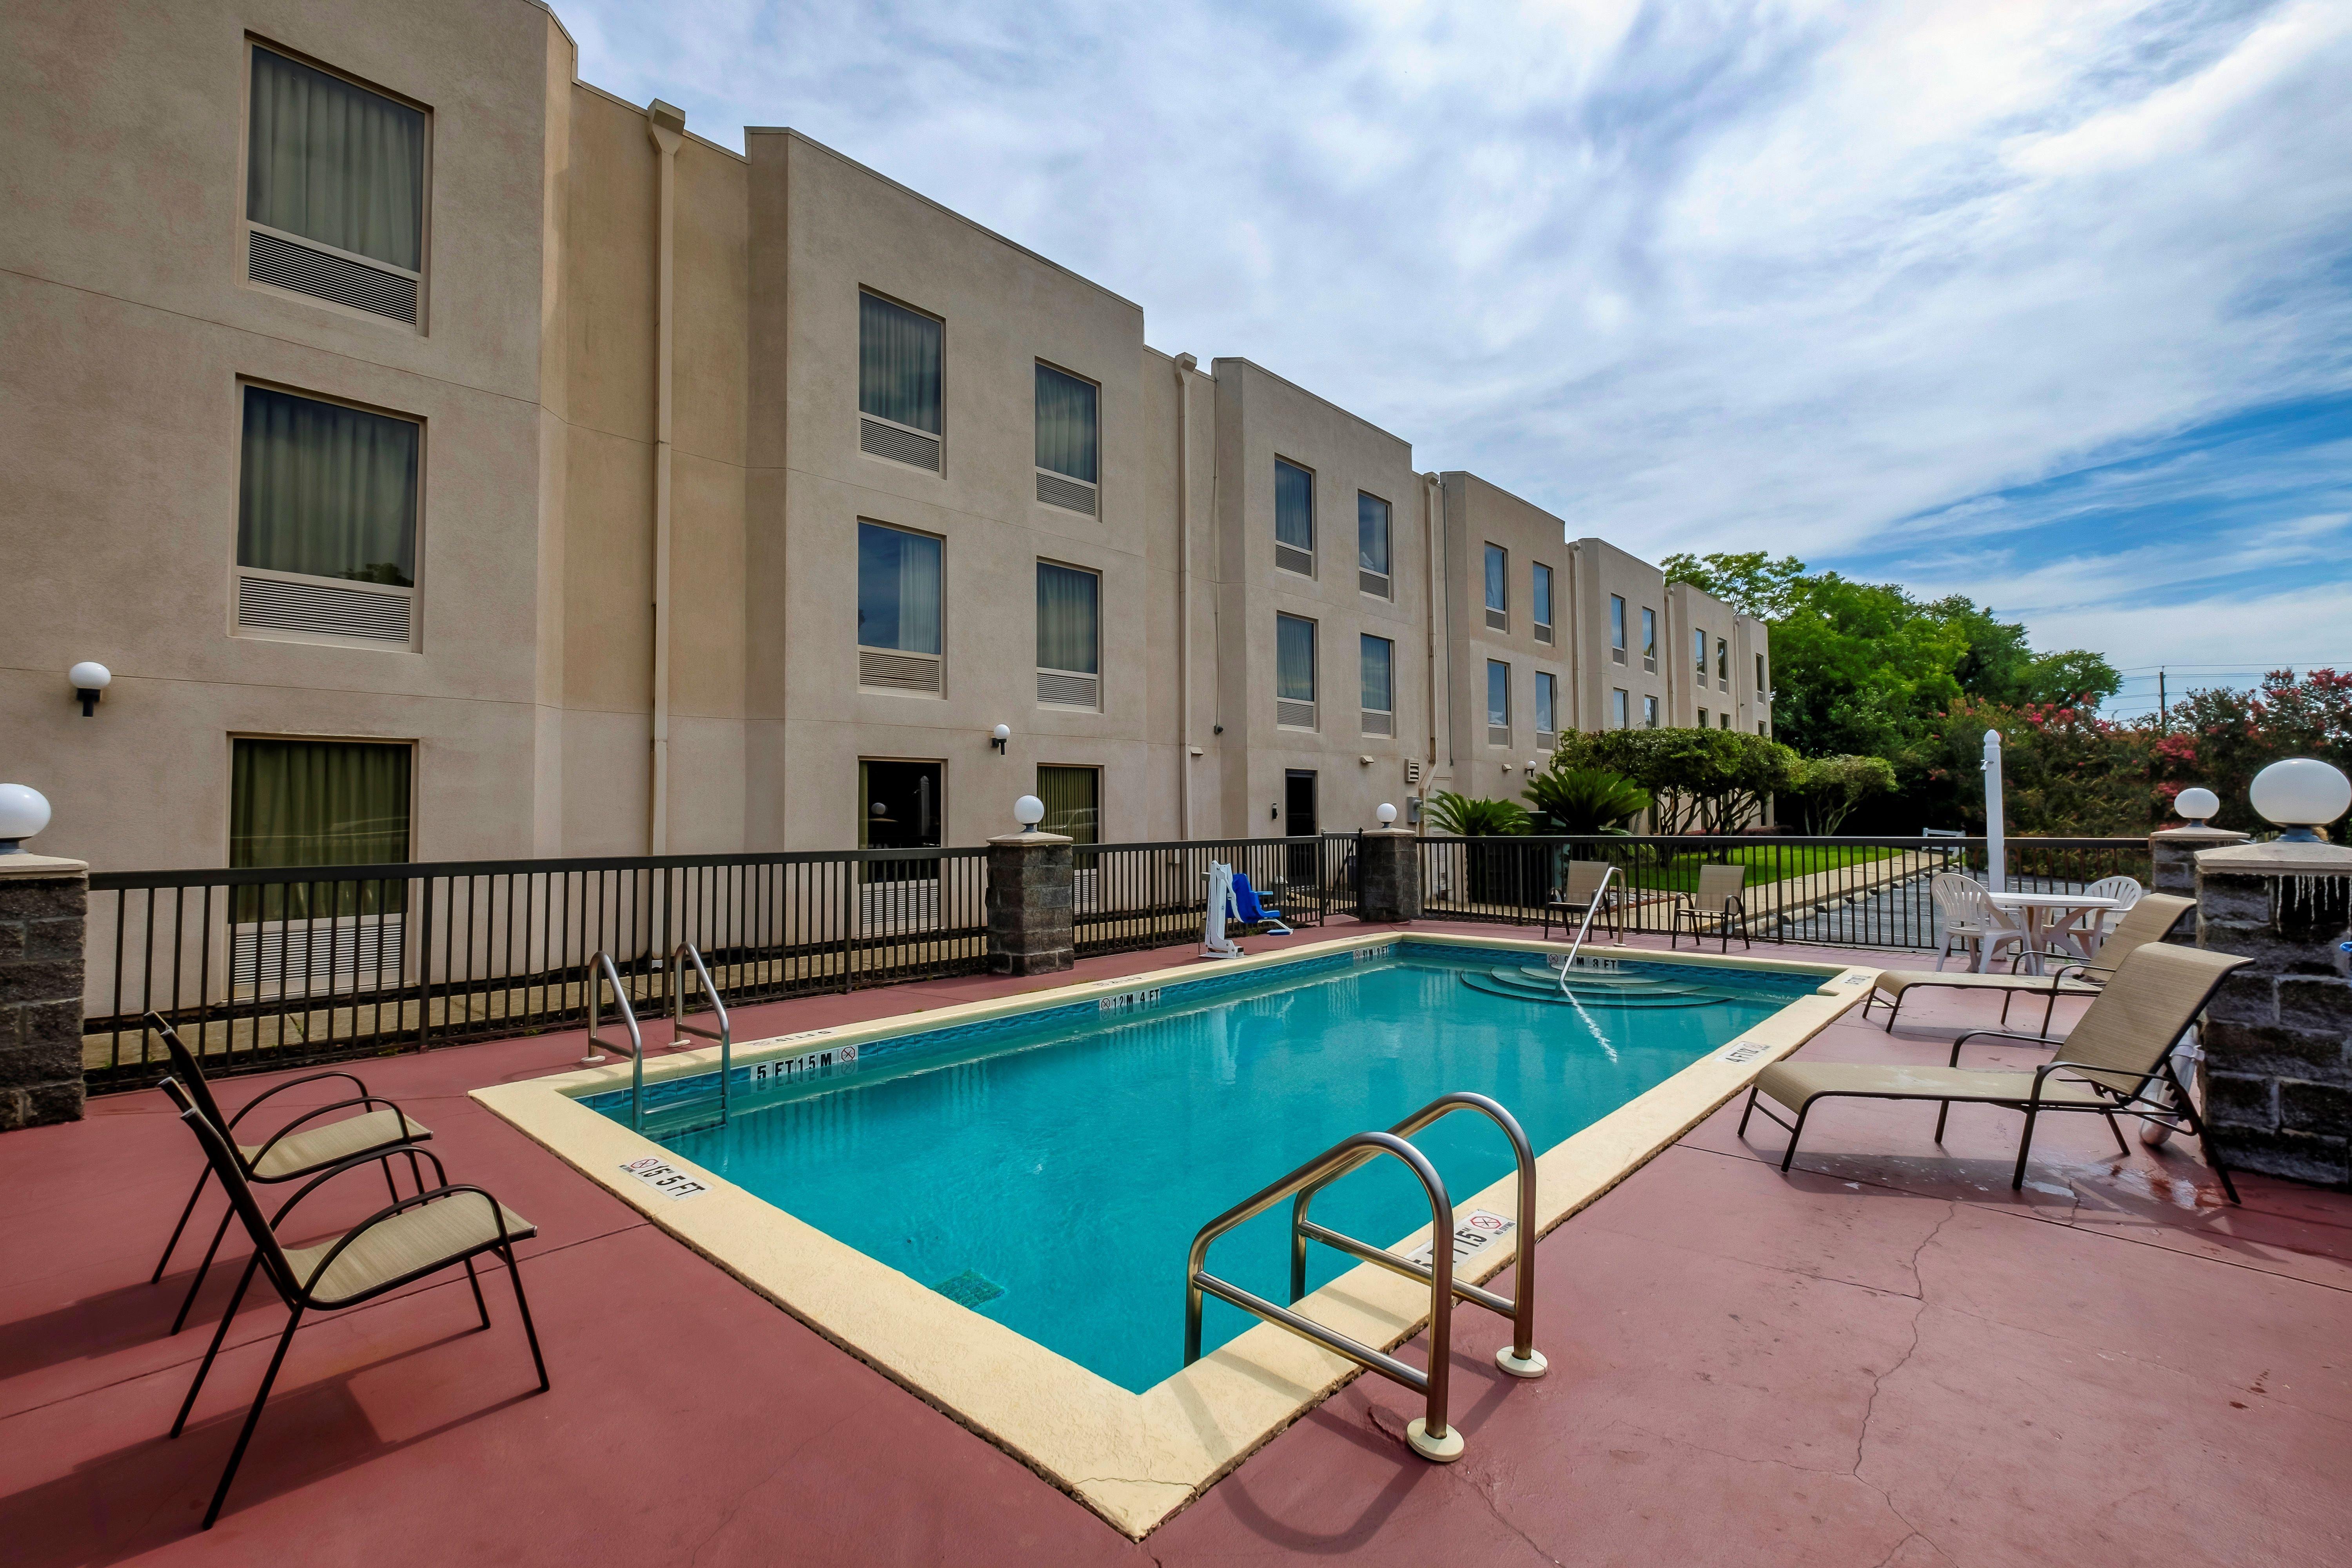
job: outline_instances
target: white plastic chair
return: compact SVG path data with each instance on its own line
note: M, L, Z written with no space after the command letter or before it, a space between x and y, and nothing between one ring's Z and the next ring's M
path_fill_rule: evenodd
M1988 966L1994 952L2004 947L2013 947L2023 952L2027 940L2025 931L2010 921L1990 900L1989 889L1973 879L1958 873L1939 873L1930 881L1930 897L1942 913L1945 933L1937 966L1939 972L1956 946L1965 952L1972 946L1977 950L1979 969Z
M2085 949L2092 946L2145 896L2146 889L2133 878L2119 875L2095 881L2084 889L2085 897L2112 899L2116 901L2112 910L2087 910L2074 925L2074 934ZM2077 953L2060 952L2053 948L2052 955L2065 958L2080 957Z

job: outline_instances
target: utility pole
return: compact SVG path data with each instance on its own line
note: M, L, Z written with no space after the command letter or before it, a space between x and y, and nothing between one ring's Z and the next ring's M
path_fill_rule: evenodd
M2159 698L2158 711L2160 733L2168 733L2168 703L2167 694L2167 670L2159 666Z

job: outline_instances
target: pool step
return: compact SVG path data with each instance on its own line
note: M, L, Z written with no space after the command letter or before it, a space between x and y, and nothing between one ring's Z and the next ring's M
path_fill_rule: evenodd
M1613 972L1579 972L1571 976L1565 994L1560 986L1559 972L1539 964L1515 968L1496 968L1482 974L1466 973L1460 977L1465 984L1485 993L1546 1004L1576 1004L1640 1010L1703 1006L1728 1000L1722 993L1685 983Z

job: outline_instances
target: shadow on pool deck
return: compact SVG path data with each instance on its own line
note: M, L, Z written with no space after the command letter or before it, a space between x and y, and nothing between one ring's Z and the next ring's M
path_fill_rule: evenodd
M1780 1130L1720 1111L1538 1247L1543 1382L1508 1385L1490 1363L1505 1326L1472 1310L1458 1317L1454 1398L1469 1454L1453 1468L1426 1467L1402 1446L1412 1399L1383 1381L1360 1378L1137 1546L1004 1455L693 1256L465 1098L470 1087L561 1070L581 1053L576 1032L364 1063L356 1070L429 1125L454 1179L480 1182L541 1226L521 1254L555 1388L537 1395L511 1300L490 1279L493 1328L478 1331L463 1288L436 1283L303 1328L218 1528L194 1529L283 1316L248 1306L184 1437L162 1436L240 1268L216 1268L185 1332L163 1338L197 1253L144 1283L196 1166L193 1142L153 1092L94 1100L88 1122L0 1137L0 1531L8 1563L1230 1563L1294 1555L1401 1563L2290 1563L2343 1560L2352 1521L2352 1196L2241 1177L2246 1205L2230 1209L2189 1145L2120 1157L2095 1118L2042 1132L2023 1194L2007 1186L2018 1118L1962 1107L1940 1152L1920 1108L1855 1101L1815 1117L1795 1173L1779 1175ZM1099 958L1056 980L938 982L742 1010L743 1038L1169 965L1183 949ZM1939 1059L1955 1027L1990 1021L1982 998L1948 997L1889 1037L1844 1022L1807 1047L1821 1058ZM323 1230L372 1213L383 1194L360 1177L315 1216Z

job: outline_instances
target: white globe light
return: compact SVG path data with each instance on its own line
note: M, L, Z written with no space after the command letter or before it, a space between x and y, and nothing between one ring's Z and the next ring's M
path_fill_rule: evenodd
M1397 809L1392 804L1383 803L1377 807L1376 816L1380 823L1384 826L1393 823L1397 816Z
M1011 735L1010 726L1001 723L993 726L992 738L999 742L1008 741Z
M103 690L110 684L111 675L107 667L95 661L81 661L74 665L68 673L69 681L76 689Z
M2298 758L2274 763L2256 774L2248 794L2255 811L2297 837L2307 837L2306 829L2331 822L2352 807L2352 781L2337 769L2318 759Z
M2218 813L2221 803L2218 796L2211 791L2201 787L2193 787L2180 792L2174 803L2175 812L2182 820L2202 824Z
M17 841L37 835L47 826L51 817L51 807L43 795L29 786L12 783L0 784L0 852L16 852Z
M1039 797L1032 795L1024 795L1017 799L1014 807L1014 816L1017 823L1024 828L1033 828L1042 821L1045 809L1045 805Z

